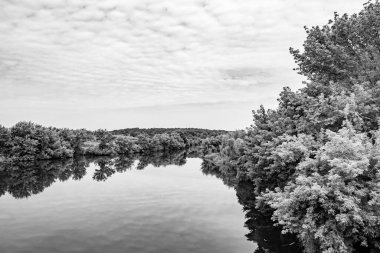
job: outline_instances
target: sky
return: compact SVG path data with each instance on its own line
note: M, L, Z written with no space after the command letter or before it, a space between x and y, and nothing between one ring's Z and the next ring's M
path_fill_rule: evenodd
M262 104L267 108L276 108L278 95L285 85L295 90L303 86L304 78L292 70L295 66L288 47L301 48L306 36L303 26L325 25L335 12L352 14L361 11L364 1L358 0L173 0L0 0L0 124L9 127L20 121L31 121L48 126L96 129L100 128L117 129L132 127L192 127L233 130L247 128L252 122L252 111Z

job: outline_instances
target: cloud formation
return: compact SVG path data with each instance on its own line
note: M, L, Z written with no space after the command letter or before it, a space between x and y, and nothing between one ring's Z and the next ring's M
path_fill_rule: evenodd
M87 110L123 108L185 104L230 102L234 103L251 101L253 106L263 102L273 107L276 96L284 85L299 87L301 78L292 72L293 62L288 52L289 46L300 47L305 36L302 27L308 25L325 24L335 11L352 13L360 10L363 1L355 0L319 0L307 1L285 0L134 0L5 0L0 2L0 109L0 116L4 124L13 124L14 115L20 115L19 121L32 113L49 113L46 108L52 108L56 111L80 111L85 114Z

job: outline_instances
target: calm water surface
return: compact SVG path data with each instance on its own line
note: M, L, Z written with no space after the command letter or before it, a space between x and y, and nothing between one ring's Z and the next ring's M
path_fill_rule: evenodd
M0 186L0 225L0 253L31 252L130 252L137 253L160 252L173 252L235 253L254 252L257 247L257 243L247 240L246 234L251 231L245 226L246 217L235 190L223 184L222 180L210 175L205 175L201 169L201 159L195 158L179 159L170 165L173 161L166 162L125 159L96 158L92 161L85 160L61 162L57 164L46 162L41 165L25 165L11 170L2 168Z

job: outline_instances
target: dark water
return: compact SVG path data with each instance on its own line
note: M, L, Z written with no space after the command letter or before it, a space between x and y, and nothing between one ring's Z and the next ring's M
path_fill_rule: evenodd
M186 152L173 154L157 154L148 156L107 158L108 157L70 159L63 161L49 161L4 167L0 167L0 252L128 252L137 253L160 252L230 253L259 252L296 252L300 250L295 244L294 238L283 236L278 228L273 227L270 221L270 214L254 209L254 197L250 182L234 185L218 178L206 168L202 167L202 160L198 158L188 158Z

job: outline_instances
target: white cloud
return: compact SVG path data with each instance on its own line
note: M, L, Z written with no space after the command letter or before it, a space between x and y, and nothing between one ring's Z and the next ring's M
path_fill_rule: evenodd
M5 124L15 123L11 113L27 117L31 111L49 114L47 107L60 111L80 110L84 115L88 109L107 108L132 108L139 106L172 105L217 102L261 101L264 96L269 106L274 106L275 98L283 85L300 87L300 78L292 71L293 61L288 52L289 46L301 47L304 38L303 25L325 24L335 10L339 12L355 12L361 9L362 0L339 0L335 1L319 0L307 1L285 0L169 0L165 1L151 0L81 0L9 0L0 2L0 109L0 116Z

